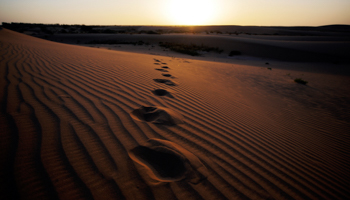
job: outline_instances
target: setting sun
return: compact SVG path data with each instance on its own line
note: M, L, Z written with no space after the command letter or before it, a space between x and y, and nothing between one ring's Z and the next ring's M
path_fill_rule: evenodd
M189 25L198 25L209 24L212 19L213 19L215 10L214 8L214 4L212 0L171 0L169 4L168 5L168 12L170 20L172 20L174 24Z

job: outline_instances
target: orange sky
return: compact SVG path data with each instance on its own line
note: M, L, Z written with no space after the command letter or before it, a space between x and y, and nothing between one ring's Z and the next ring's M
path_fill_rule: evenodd
M62 0L58 1L48 0L0 0L0 21L5 22L50 23L71 24L102 25L253 25L272 26L276 25L289 26L313 26L333 24L350 24L350 0L296 0L292 1L282 0L150 0L146 1L138 0L123 1L119 0Z

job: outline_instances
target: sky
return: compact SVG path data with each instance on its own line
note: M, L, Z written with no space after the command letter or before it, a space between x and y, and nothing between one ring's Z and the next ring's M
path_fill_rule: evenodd
M0 22L13 22L36 23L55 24L53 23L66 24L105 25L246 25L269 26L317 26L335 24L350 24L350 0L0 0Z

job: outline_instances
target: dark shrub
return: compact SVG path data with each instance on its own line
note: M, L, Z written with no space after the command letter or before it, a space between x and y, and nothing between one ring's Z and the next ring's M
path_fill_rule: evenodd
M293 80L295 81L295 82L306 85L308 82L300 78L297 78Z
M229 56L240 55L241 55L241 52L240 51L232 50L229 54Z

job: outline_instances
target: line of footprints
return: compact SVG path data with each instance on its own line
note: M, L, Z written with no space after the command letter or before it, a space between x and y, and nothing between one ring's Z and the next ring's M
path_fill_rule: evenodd
M170 69L167 65L167 63L164 63L157 59L154 59L155 63L153 64L162 66L159 68L154 69L157 70L161 72L163 72L162 75L162 76L171 78L175 78L170 74L168 73ZM176 83L169 79L153 79L154 81L158 83L162 83L171 86L176 86ZM169 92L163 89L157 89L153 91L154 94L158 96L169 96L170 94Z
M172 125L183 123L183 116L179 113L171 109L165 107L157 106L142 106L134 110L129 115L134 119L139 121L153 123L153 124ZM163 76L171 78L175 78L170 74L168 73L170 69L167 65L167 63L162 63L159 59L155 59L155 65L159 65L162 67L155 70L161 71ZM156 89L152 91L154 95L161 96L165 96L173 98L171 93L164 89ZM169 86L175 86L178 84L169 79L153 79L155 82L165 84Z
M185 181L195 185L196 185L207 179L208 174L207 169L196 156L179 145L170 141L155 138L151 138L143 145L138 146L128 151L129 155L132 160L145 168L149 177L145 180L149 179L151 184L157 184L163 182L167 183L172 182ZM160 125L176 126L175 125L184 123L184 117L176 111L166 107L158 106L142 106L130 112L130 116L135 120ZM159 60L154 58L155 64L161 67L154 69L162 72L163 77L174 78L171 74L168 73L170 69L167 65L167 63L163 63ZM166 89L156 89L152 91L155 95L173 97ZM165 84L169 86L177 86L171 79L153 79L155 82Z

